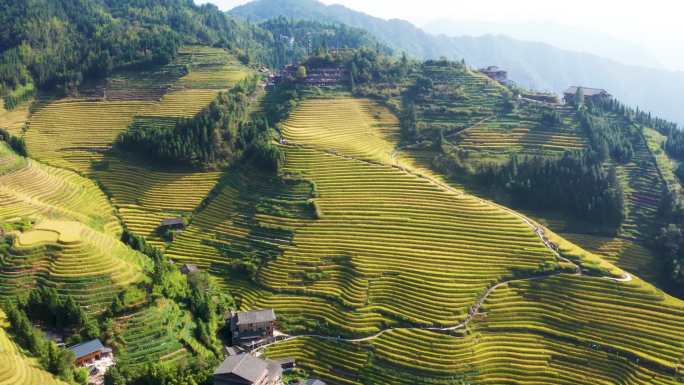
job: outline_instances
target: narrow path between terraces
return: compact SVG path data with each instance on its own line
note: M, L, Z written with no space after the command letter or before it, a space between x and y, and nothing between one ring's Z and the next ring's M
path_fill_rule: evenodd
M299 338L314 338L332 341L354 343L367 342L378 338L388 332L395 330L425 330L442 332L458 330L466 327L475 317L486 300L496 289L515 282L540 280L566 273L560 270L556 270L542 275L526 278L506 280L494 285L482 294L471 307L464 320L456 325L441 327L418 326L412 327L393 327L384 329L372 335L359 338L344 338L319 334L307 334L295 335L281 334L276 341L258 347L254 350L258 353L264 349L277 344ZM396 164L389 164L361 159L327 150L322 150L316 147L290 143L289 146L325 152L329 155L374 165L383 165L396 168L411 176L425 180L444 190L454 193L459 197L467 194L431 177L416 172ZM519 218L531 228L549 250L560 260L574 265L575 269L574 275L579 276L583 274L580 265L562 256L545 235L543 227L535 223L523 215L504 206L476 197L483 203L495 206ZM632 275L626 272L622 278L616 278L605 276L601 278L618 282L628 282L632 280Z

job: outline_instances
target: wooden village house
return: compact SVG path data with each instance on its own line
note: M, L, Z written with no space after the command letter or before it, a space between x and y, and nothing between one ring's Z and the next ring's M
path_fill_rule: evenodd
M608 93L605 89L601 89L586 87L571 86L564 91L564 101L568 104L575 104L578 90L581 88L585 99L585 101L591 101L595 102L612 98L612 95Z
M173 218L165 218L161 220L159 228L162 230L183 230L185 226L183 219L179 217L175 217Z
M240 354L227 357L219 367L213 372L213 385L282 385L282 369L279 363L272 360L255 357L247 353L240 353Z
M195 273L199 271L199 269L196 265L192 264L183 264L180 268L181 273L185 275L189 275Z
M496 66L489 66L478 70L490 78L500 83L504 84L508 83L507 71L503 70Z
M75 355L75 364L79 367L86 366L94 362L103 358L112 358L112 350L104 346L99 339L93 340L75 345L69 348Z
M275 312L271 309L253 311L237 312L232 314L230 320L230 329L232 333L232 339L234 344L243 344L260 340L266 338L273 337L276 318Z

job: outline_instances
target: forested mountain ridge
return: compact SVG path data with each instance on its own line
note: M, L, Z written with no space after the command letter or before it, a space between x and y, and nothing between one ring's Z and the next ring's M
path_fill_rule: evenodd
M339 5L327 6L315 0L258 0L235 8L228 13L236 16L253 20L263 20L282 15L290 18L341 23L364 29L391 47L422 59L436 59L444 56L453 60L465 59L469 64L477 67L497 65L509 71L511 79L528 88L561 92L571 85L606 88L628 105L637 106L668 119L684 123L684 115L679 107L682 103L680 90L684 88L684 73L625 65L612 60L592 55L559 49L547 44L515 40L504 36L452 37L431 35L403 20L386 20L361 13Z

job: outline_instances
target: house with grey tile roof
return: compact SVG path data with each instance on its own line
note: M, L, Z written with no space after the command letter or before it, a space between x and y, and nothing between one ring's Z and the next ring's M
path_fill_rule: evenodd
M261 310L239 312L232 314L230 321L230 329L232 333L233 343L236 344L246 343L272 337L275 325L276 317L275 312L271 309L265 309Z
M259 358L247 353L242 353L237 355L227 357L219 367L215 371L213 375L213 381L214 385L282 385L282 368L278 363L272 360Z

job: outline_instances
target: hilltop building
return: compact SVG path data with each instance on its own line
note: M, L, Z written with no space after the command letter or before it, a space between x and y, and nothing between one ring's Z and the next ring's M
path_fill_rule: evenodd
M295 65L288 65L275 74L271 74L266 84L267 88L271 88L288 79L292 79L309 86L328 88L339 86L345 84L349 78L349 73L347 69L341 66L315 67L306 67L306 77L302 79L297 79L297 70L299 66Z
M75 345L69 348L76 355L75 363L77 367L87 366L98 360L105 358L112 358L112 350L104 346L99 339L93 340Z
M276 318L274 310L270 309L261 310L241 312L237 312L231 315L230 322L230 329L232 333L232 339L234 344L242 344L257 341L266 338L273 337Z
M503 70L496 66L489 66L478 70L490 78L500 83L504 84L508 83L507 71Z
M246 353L239 354L227 357L219 367L215 371L213 375L213 381L214 385L282 385L282 367L276 362L271 360L258 358Z
M595 102L612 98L612 95L608 93L605 89L600 89L587 87L577 86L572 86L564 91L564 101L568 104L574 104L578 89L581 88L584 95L585 101L591 101Z

